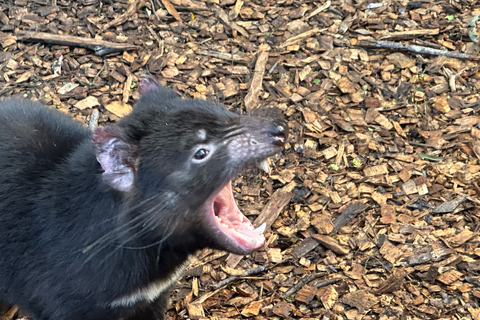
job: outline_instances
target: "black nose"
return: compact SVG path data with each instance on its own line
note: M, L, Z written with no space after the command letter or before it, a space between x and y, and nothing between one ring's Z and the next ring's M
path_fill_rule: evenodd
M285 144L288 134L288 128L287 124L283 121L279 121L275 123L270 124L269 133L270 133L273 139L273 144L280 146L282 146Z

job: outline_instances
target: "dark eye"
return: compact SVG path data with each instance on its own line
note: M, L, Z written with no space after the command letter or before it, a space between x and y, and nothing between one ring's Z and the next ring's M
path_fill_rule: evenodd
M208 154L209 152L208 150L201 148L203 149L200 149L195 153L194 157L196 160L200 160L204 159Z

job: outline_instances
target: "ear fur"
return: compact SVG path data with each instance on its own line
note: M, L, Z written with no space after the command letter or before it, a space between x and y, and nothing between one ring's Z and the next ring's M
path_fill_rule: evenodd
M136 169L136 147L126 142L123 136L123 131L117 126L98 127L94 133L92 141L95 147L96 158L102 167L104 171L102 178L105 183L111 187L119 191L126 192L130 191L133 187Z

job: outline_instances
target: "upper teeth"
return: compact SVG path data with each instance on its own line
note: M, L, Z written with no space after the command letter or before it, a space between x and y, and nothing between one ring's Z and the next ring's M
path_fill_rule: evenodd
M267 161L267 159L265 159L258 163L258 165L259 167L268 174L270 174L270 169L269 165Z

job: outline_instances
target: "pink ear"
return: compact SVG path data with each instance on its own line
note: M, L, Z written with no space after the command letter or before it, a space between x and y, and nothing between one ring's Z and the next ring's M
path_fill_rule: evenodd
M94 133L92 141L93 141L97 160L101 165L104 171L102 175L103 180L106 184L115 189L120 191L127 192L132 189L134 181L134 176L136 169L135 147L124 141L121 129L120 128L113 126L98 127Z

